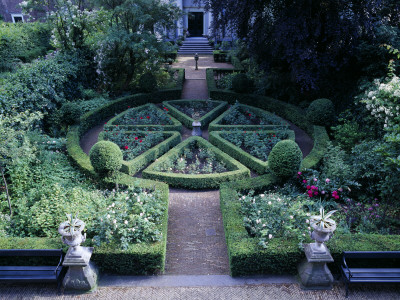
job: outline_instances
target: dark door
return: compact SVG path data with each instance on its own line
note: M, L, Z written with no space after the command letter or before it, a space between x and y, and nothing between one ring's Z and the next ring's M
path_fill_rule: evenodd
M203 12L192 12L188 14L188 29L190 36L199 37L203 35Z

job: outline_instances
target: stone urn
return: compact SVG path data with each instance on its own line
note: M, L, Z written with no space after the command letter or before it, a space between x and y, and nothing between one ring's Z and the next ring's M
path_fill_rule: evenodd
M76 255L80 255L83 251L80 245L82 243L86 240L86 232L83 236L82 233L85 227L85 223L77 218L77 214L74 218L71 214L67 214L67 221L61 223L58 230L59 233L62 237L62 242L67 245L71 247L71 254Z
M319 216L310 216L310 225L312 229L313 227L313 231L311 234L311 238L316 241L310 245L313 252L316 253L326 253L327 249L324 243L328 241L336 228L336 222L329 217L336 212L336 210L328 212L329 213L325 214L324 209L321 207Z

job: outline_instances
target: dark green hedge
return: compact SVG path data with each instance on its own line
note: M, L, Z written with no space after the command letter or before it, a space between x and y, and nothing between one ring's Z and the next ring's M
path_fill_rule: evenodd
M209 124L209 131L228 130L232 130L239 129L248 131L261 130L271 130L281 128L287 128L290 126L285 121L277 116L275 116L282 120L280 121L284 124L286 123L287 125L224 125L220 124L223 118L228 114L229 114L229 110L228 110L222 114ZM243 104L240 104L240 106L245 108L251 112L258 115L272 115L272 113L259 108ZM241 94L236 94L239 95Z
M170 149L181 142L181 136L179 132L175 132L163 131L164 139L162 142L143 153L132 160L128 161L123 161L123 166L122 164L121 172L127 173L129 175L133 176L142 169L146 166L165 153ZM102 132L99 136L99 140L103 139L103 135Z
M181 97L183 85L185 77L184 69L178 69L179 73L177 83L177 87L172 89L168 89L157 91L153 93L147 94L138 94L126 96L115 100L99 108L89 112L80 117L80 127L79 134L81 135L90 129L99 124L105 120L118 114L128 109L128 107L134 107L145 104L150 103L159 103L165 100L169 100L178 99Z
M176 60L177 56L177 51L171 51L164 54L165 61L169 58L174 59L172 60Z
M105 129L108 128L114 127L114 125L118 125L118 127L127 130L132 130L136 129L139 130L143 130L146 128L151 130L158 129L168 131L179 131L179 133L182 129L182 125L179 121L172 117L171 116L172 125L120 125L119 120L126 114L130 112L127 109L111 119L106 123L108 124L104 126ZM152 107L162 112L163 111L153 104L149 103L133 108L132 109L139 112L140 111L148 109Z
M229 61L228 52L229 51L218 50L214 50L213 52L213 56L214 62L225 62Z
M263 161L255 157L238 147L232 143L221 137L222 132L214 131L209 134L209 141L220 149L246 166L251 169L255 171L259 174L265 174L268 170L268 162ZM292 130L288 131L289 135L288 139L295 140L295 134ZM263 133L273 133L276 131L257 131Z
M250 170L214 146L202 138L194 136L184 141L164 155L142 172L143 179L144 178L161 181L165 182L174 187L183 187L193 189L218 188L221 183L227 181L239 180L250 176ZM225 173L205 174L192 175L190 174L180 174L161 172L155 171L155 167L171 157L177 157L183 148L187 146L193 140L197 141L200 144L212 150L216 154L216 158L222 161L226 164L227 168L234 169L234 171L224 172Z
M312 126L314 129L313 137L314 139L314 145L312 151L303 159L301 167L302 169L306 169L315 168L321 161L326 152L327 146L328 146L329 138L328 134L325 128L320 126Z
M195 120L190 117L176 108L172 104L185 104L185 103L189 104L194 101L201 101L203 102L207 100L194 100L177 100L163 101L163 105L168 108L169 113L178 120L186 127L192 129L192 124ZM199 119L202 128L206 127L209 123L217 117L220 113L226 109L227 105L226 101L212 101L220 103L219 105Z
M267 249L261 248L258 244L258 239L249 236L243 224L243 216L241 213L241 205L237 196L237 191L245 191L252 189L263 191L274 186L276 179L273 175L268 174L253 179L249 179L236 182L222 183L220 189L220 199L226 240L229 258L231 274L233 276L243 276L259 274L282 274L287 273L296 274L298 264L305 256L303 251L299 249L297 241L277 238L270 241ZM400 249L400 236L396 236L364 234L344 235L335 234L333 238L327 244L335 262L329 265L330 268L333 273L338 273L341 262L341 252L346 251L392 251Z

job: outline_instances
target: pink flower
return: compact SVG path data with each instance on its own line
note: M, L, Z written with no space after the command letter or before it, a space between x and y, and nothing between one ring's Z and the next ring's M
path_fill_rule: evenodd
M312 189L311 188L310 184L309 186L308 184L306 188L308 189L306 190L308 190Z
M315 183L317 181L319 180L316 178L314 178Z
M326 181L327 184L328 182L329 184L330 180L328 177L325 181Z
M303 180L303 183L306 183L307 181L308 180Z
M124 146L124 149L127 150L128 150L128 146Z

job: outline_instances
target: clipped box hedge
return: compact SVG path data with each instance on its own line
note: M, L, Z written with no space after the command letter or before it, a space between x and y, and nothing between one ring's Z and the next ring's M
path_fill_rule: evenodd
M213 52L213 56L214 62L229 62L229 58L228 56L229 52L228 51L220 50L214 50Z
M142 169L148 165L156 159L165 153L170 149L181 142L181 136L179 132L174 131L172 132L168 131L164 131L163 134L164 140L160 143L151 148L133 159L128 161L123 161L121 169L121 172L127 173L129 175L133 176ZM104 132L99 134L99 140L103 140ZM127 131L126 133L128 134L131 132ZM149 133L147 131L142 133Z
M169 190L168 185L158 182L131 177L124 174L120 174L118 183L122 186L136 186L153 190L157 190L160 194L162 203L165 209L161 224L158 225L158 229L163 235L161 242L132 244L126 251L122 251L119 246L111 245L103 245L100 247L94 247L94 251L91 260L94 261L101 271L119 274L141 275L162 273L164 271L165 263L168 217ZM0 238L0 249L58 249L63 248L66 253L67 247L61 243L61 238L18 238L14 237L8 238ZM48 262L48 258L32 258L28 260L26 257L19 258L11 257L0 257L0 265L41 265L53 262ZM82 246L92 246L91 240L87 240ZM114 182L108 182L110 187L114 186Z
M228 154L232 157L236 159L247 167L255 171L259 174L263 174L268 172L268 161L264 161L253 156L232 143L220 136L224 132L219 131L210 132L209 141L223 151ZM293 131L289 130L287 135L289 135L287 139L295 140L295 135ZM277 131L257 131L263 133L274 133Z
M195 120L179 110L172 105L175 104L189 104L195 102L205 102L208 100L194 100L176 100L164 101L163 104L168 110L170 114L178 120L185 126L191 129L193 128L192 124ZM223 101L211 101L214 102L219 103L219 105L209 112L201 117L198 121L201 122L201 128L205 127L213 120L223 111L227 108L227 102Z
M288 128L289 124L279 117L271 113L259 108L247 105L242 104L238 105L243 109L245 109L256 115L270 116L274 116L280 120L282 124L264 125L238 125L240 124L224 125L220 122L231 112L228 110L222 114L209 124L209 131L228 130L240 129L248 131L261 130L272 130L282 128Z
M172 186L193 189L218 188L222 182L242 179L250 176L250 170L211 144L203 138L192 136L175 147L161 157L142 172L143 178L162 181ZM196 141L203 146L211 150L216 154L216 158L224 162L229 169L234 169L231 171L222 173L206 174L199 174L195 175L191 174L181 174L162 172L154 170L156 167L172 157L173 158L178 157L181 152L191 141Z
M253 189L257 191L263 191L274 186L277 182L275 177L271 174L267 174L256 178L248 179L236 182L222 183L220 189L220 200L225 234L228 251L231 275L234 276L243 276L263 274L297 274L297 266L305 256L304 252L298 248L298 241L279 238L275 238L269 241L268 248L264 249L258 245L258 238L254 238L248 235L243 222L243 216L241 212L241 205L236 193ZM341 261L341 255L343 251L398 251L400 248L400 236L396 235L360 234L335 234L333 238L327 243L327 245L335 261L328 265L333 273L339 273Z
M181 131L182 125L179 121L172 117L170 118L173 124L158 125L154 124L138 125L122 125L119 123L121 118L122 118L133 110L136 112L144 111L148 109L152 108L164 113L160 108L151 103L149 103L140 106L128 109L119 114L108 121L104 128L109 129L117 125L120 128L127 130L135 130L133 129L141 130L145 130L146 128L151 130L155 130L176 131Z

